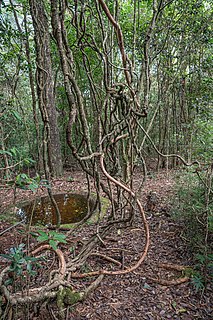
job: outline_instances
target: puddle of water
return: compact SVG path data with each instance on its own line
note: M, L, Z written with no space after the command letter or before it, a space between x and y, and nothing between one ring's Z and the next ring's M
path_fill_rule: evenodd
M91 199L89 202L89 209L88 208L88 201L86 196L81 194L75 194L70 193L66 194L58 194L54 195L54 197L58 206L59 210L61 214L61 224L69 224L78 222L82 220L87 214L88 210L93 211L94 205L94 201ZM32 217L31 225L40 224L44 225L51 224L55 225L57 223L56 218L55 210L50 201L48 197L41 197L36 199L36 203L35 201L30 202L17 211L18 218L27 222L28 224L31 219L31 215ZM33 214L31 213L33 209Z

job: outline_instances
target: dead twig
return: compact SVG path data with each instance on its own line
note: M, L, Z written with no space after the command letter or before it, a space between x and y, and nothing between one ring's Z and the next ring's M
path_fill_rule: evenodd
M118 261L110 257L100 253L96 252L97 253L91 253L91 256L96 256L104 259L117 265L120 267L121 267L121 263Z
M24 220L23 220L19 222L18 222L15 224L9 227L1 232L0 235L1 236L5 233L14 228L18 226L19 225L24 223Z

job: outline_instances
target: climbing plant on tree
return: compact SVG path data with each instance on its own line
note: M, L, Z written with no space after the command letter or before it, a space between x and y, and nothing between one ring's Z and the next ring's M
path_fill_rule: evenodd
M71 256L66 263L61 251L53 249L60 260L60 269L53 271L54 275L39 295L39 290L28 291L28 296L24 297L7 295L9 301L17 304L32 296L35 302L45 298L58 296L58 288L69 286L68 279L96 276L125 274L138 268L145 258L149 247L149 230L144 211L138 196L143 184L136 190L134 182L134 171L137 165L142 163L143 167L141 174L143 183L146 177L146 154L159 158L158 166L165 165L169 168L169 160L174 166L177 160L188 166L195 164L199 165L198 161L193 161L192 152L185 161L181 155L192 135L191 128L187 127L196 118L194 105L196 90L193 75L202 78L196 67L208 53L203 54L203 43L198 36L199 49L193 45L193 53L189 49L189 42L193 39L198 27L188 23L188 16L195 18L198 9L200 21L205 10L203 6L197 8L195 1L191 1L187 9L183 10L182 1L164 1L160 0L146 1L105 1L101 0L59 1L40 1L29 0L35 37L36 51L36 79L38 102L42 117L43 127L43 139L44 165L46 180L50 180L50 173L57 175L61 173L60 145L55 101L61 99L59 87L63 87L63 97L64 101L63 114L66 124L66 140L73 156L86 174L88 183L88 198L90 197L91 183L95 186L97 196L96 203L100 218L102 209L100 199L103 192L109 199L111 204L110 209L103 220L99 219L89 240L82 245L76 256ZM145 228L142 237L143 248L141 253L137 255L137 263L133 258L129 265L124 268L101 269L85 272L80 270L85 264L92 252L100 243L104 244L104 238L108 232L129 226L137 215ZM57 62L56 82L53 81L53 60ZM50 249L49 245L45 244L31 254ZM102 255L104 259L112 261L117 267L122 267L119 262ZM60 214L55 206L60 226ZM103 278L99 277L93 288ZM49 194L53 201L52 194L50 189ZM76 228L68 233L76 232Z

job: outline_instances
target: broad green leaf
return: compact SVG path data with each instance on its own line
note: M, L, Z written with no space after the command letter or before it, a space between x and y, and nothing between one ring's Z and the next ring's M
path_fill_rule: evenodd
M49 243L51 247L55 250L57 250L57 242L53 240L50 240Z
M42 231L37 232L41 235L37 238L37 242L38 241L40 242L47 241L49 238L48 234Z

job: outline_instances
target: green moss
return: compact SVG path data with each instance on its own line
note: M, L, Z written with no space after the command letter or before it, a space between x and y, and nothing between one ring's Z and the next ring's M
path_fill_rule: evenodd
M81 301L83 297L83 293L76 292L71 290L71 288L60 288L57 295L57 305L59 309L60 313L61 313L64 308L64 305L73 305L79 301Z
M69 229L73 228L75 225L76 224L61 224L60 227L64 228Z
M64 297L64 303L68 305L72 305L82 300L83 296L83 293L81 293L73 291L69 288L65 288L66 293Z
M191 277L195 272L193 268L187 267L182 271L184 272L182 272L184 276L189 277Z
M109 199L102 197L101 198L101 211L99 214L98 209L93 213L90 219L88 219L87 223L90 224L97 223L99 219L102 220L106 214L107 212L108 207L109 209L110 203Z
M57 305L60 311L64 308L64 299L66 292L64 289L65 288L60 288L57 293Z

